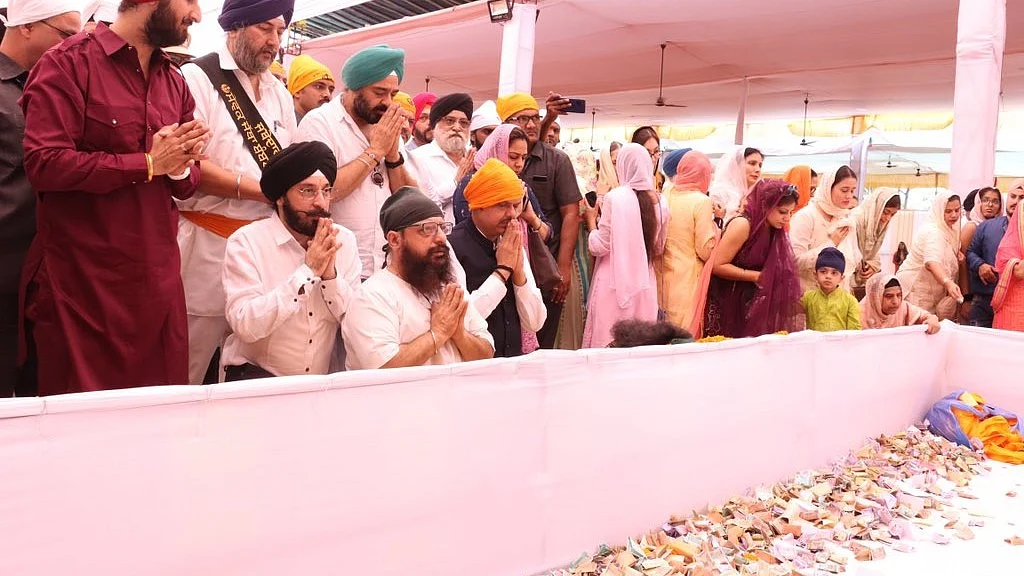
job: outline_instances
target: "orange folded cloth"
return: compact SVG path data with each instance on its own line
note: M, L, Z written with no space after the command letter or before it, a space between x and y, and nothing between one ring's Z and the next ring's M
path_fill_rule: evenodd
M248 220L236 219L209 212L183 211L179 211L180 215L202 228L225 239L242 227L252 222L252 220Z

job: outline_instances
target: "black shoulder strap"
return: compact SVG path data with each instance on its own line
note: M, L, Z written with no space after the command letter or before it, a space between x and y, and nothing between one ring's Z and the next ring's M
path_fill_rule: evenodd
M193 60L193 61L209 78L221 97L244 140L249 151L262 170L281 149L280 144L243 88L235 74L220 67L218 53L211 53Z

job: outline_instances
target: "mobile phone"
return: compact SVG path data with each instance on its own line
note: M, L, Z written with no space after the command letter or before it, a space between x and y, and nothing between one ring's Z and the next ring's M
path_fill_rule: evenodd
M585 194L585 198L590 206L591 208L596 207L597 199L597 195L596 191L590 191Z
M586 101L583 99L569 98L569 107L565 109L565 113L578 113L582 114L586 112Z

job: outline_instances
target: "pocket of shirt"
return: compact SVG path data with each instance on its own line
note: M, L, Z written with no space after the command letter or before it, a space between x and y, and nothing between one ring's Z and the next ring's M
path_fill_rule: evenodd
M132 153L146 151L144 111L135 106L101 105L91 105L86 108L83 138L83 143L86 150L116 153Z

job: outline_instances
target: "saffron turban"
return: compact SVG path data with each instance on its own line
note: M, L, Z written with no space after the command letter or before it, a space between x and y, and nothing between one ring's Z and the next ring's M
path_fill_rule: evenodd
M520 92L516 92L505 96L499 97L496 102L497 112L502 121L506 121L515 114L524 110L540 110L539 106L535 98L528 94Z
M488 127L495 127L503 123L498 114L494 101L487 100L473 113L469 130L473 131Z
M452 93L439 98L433 105L429 115L430 127L433 128L441 118L443 118L453 111L460 111L464 113L467 120L469 120L473 114L473 103L472 98L469 94L461 93Z
M260 182L262 192L272 203L284 196L289 189L317 172L322 173L333 186L337 173L337 160L331 149L325 144L319 141L309 141L290 145L275 155L263 170Z
M326 66L307 55L299 55L292 60L289 69L287 87L293 96L298 94L301 90L317 81L327 80L333 83L334 81L330 71Z
M275 59L271 64L269 69L272 74L287 77L288 75L282 64Z
M845 273L846 266L845 257L841 251L834 247L825 247L819 254L816 260L815 271L825 268L831 268L837 270L841 274Z
M278 17L283 17L286 25L290 24L294 9L294 0L225 0L218 21L223 30L229 31L265 22Z
M399 91L393 99L394 102L398 103L401 108L410 115L415 115L416 109L412 96L405 92Z
M428 92L424 92L416 95L413 99L415 106L415 119L418 120L422 115L425 108L433 106L437 99L435 94Z
M380 222L383 232L398 231L428 218L443 217L444 213L438 205L416 188L409 186L404 186L387 198L383 204L380 213Z
M351 90L357 90L386 78L395 73L400 83L404 76L404 50L391 48L386 45L380 45L366 48L352 55L345 63L342 70L342 78L347 88Z
M469 205L470 210L474 210L488 208L507 201L517 202L523 199L526 193L524 185L512 169L500 161L490 157L474 175L465 188L464 195Z
M668 179L672 179L676 174L678 170L678 164L685 154L691 150L690 148L683 148L681 149L673 150L665 154L662 160L662 171Z
M70 12L79 12L79 8L74 8L65 0L10 0L7 10L7 17L0 16L0 21L7 27L19 26L42 21L58 15Z

